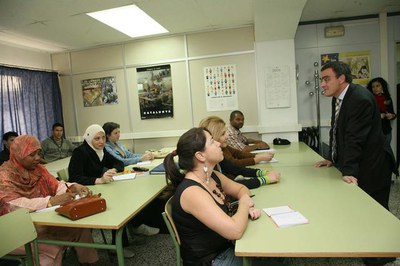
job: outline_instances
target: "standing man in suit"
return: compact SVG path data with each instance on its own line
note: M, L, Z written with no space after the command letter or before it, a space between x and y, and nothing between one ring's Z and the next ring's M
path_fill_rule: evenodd
M321 161L316 163L317 167L334 165L342 172L344 182L356 184L388 210L388 205L392 172L397 173L395 166L394 156L390 146L385 142L385 138L381 129L381 122L379 109L371 92L359 85L352 84L352 77L350 69L344 62L329 62L322 67L321 72L321 86L324 91L324 95L328 97L332 97L332 114L330 136L330 155L328 160Z
M329 167L333 165L341 171L344 181L350 184L356 184L384 207L388 210L388 205L390 190L392 172L398 174L393 153L383 134L379 109L372 93L360 85L352 84L352 77L350 69L344 62L330 62L321 67L321 86L324 91L324 95L328 97L332 97L332 112L330 136L330 146L329 159L315 163L317 167L325 166ZM370 266L384 265L389 262L395 261L397 258L364 258L363 260L365 265Z

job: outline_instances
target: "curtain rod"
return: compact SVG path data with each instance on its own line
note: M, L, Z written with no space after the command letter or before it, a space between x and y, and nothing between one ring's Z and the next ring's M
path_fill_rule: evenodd
M25 67L14 65L0 63L0 66L8 67L13 68L17 68L26 70L41 71L47 72L51 72L59 74L57 71L49 69L43 69L31 67Z

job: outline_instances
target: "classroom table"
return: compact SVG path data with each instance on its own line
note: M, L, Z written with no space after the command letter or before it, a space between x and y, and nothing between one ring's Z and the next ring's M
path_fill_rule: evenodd
M111 249L117 251L118 265L124 265L123 249L122 244L122 235L123 229L129 220L130 220L157 196L166 186L165 175L138 175L134 180L115 181L107 184L88 186L95 194L101 193L102 197L106 199L107 211L100 213L74 221L60 215L53 211L37 213L35 212L31 214L32 219L35 225L40 225L64 227L103 229L112 229L117 230L116 237L116 244L82 243L47 240L38 240L37 243L55 244L69 246L78 246L91 247L103 249ZM162 162L160 160L154 160L154 164Z
M310 148L303 142L295 142L288 145L271 145L271 150L274 154L274 158L279 162L275 163L268 163L267 165L276 166L274 165L285 166L293 166L310 165L314 165L316 161L322 160L321 156L316 152ZM266 164L259 164L254 167L261 168L266 168Z
M256 167L265 167L269 169L275 169L281 172L282 178L279 183L260 187L251 191L256 195L253 199L259 209L287 205L302 214L309 220L308 224L284 228L278 228L264 211L258 220L249 222L246 230L242 238L236 242L235 255L244 257L244 265L251 265L251 257L400 257L400 220L380 205L356 185L342 182L341 174L335 167L329 167L316 168L308 160L304 159L304 154L313 154L302 144L295 143L284 151L278 148L276 154L280 156L279 162L267 166L263 165L256 165ZM316 160L322 160L321 156ZM286 157L292 159L286 161ZM291 160L292 164L286 163Z
M68 168L71 157L67 157L65 158L48 163L43 165L53 176L57 177L57 173L59 170L66 169Z

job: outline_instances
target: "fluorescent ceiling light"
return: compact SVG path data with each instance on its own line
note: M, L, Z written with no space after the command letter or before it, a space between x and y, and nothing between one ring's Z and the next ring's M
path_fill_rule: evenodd
M113 28L133 38L136 37L145 36L163 33L168 32L166 29L135 5L130 5L128 6L120 7L96 12L86 13L91 17Z

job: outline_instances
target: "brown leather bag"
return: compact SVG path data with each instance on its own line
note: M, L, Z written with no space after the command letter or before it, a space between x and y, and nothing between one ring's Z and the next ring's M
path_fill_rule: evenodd
M101 197L101 193L97 195L89 195L83 198L77 199L67 203L54 210L58 213L71 219L71 220L75 220L105 211L106 209L106 203L105 199Z

